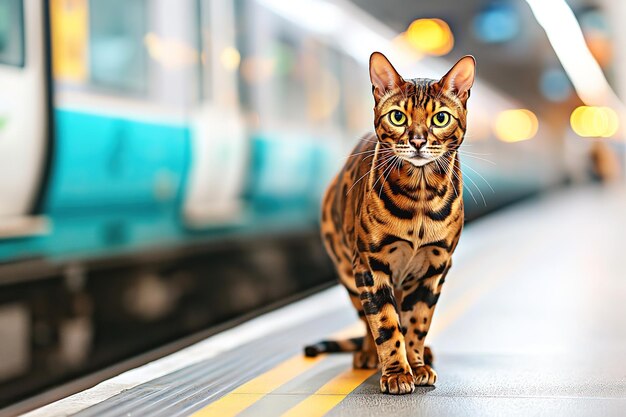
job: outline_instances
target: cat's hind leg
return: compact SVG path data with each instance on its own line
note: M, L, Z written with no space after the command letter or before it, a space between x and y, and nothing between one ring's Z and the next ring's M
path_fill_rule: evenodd
M379 362L378 355L375 343L365 315L361 301L358 295L350 293L350 298L355 308L358 312L359 318L364 322L366 334L363 338L362 348L354 352L353 359L353 367L356 369L377 369Z

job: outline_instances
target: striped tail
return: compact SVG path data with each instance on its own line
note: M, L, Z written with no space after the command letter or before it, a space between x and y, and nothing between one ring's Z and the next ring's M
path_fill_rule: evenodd
M315 357L321 354L325 353L354 352L362 349L364 337L363 336L341 340L324 340L305 347L304 352L306 357Z

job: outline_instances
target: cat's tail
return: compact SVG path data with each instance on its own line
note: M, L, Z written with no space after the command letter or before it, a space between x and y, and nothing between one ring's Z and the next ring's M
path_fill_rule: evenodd
M363 345L364 336L340 340L323 340L311 345L305 347L304 352L306 357L315 357L323 353L353 352L361 350Z

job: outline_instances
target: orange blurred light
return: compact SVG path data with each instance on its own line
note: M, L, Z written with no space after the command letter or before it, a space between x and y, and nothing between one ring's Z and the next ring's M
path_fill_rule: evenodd
M152 32L148 32L144 37L144 44L146 47L149 55L154 61L160 63L164 68L171 69L178 69L190 66L196 64L199 58L199 53L194 47L184 42L179 40L162 37Z
M422 53L439 56L449 53L454 45L454 37L448 24L444 21L440 19L417 19L411 23L404 37L409 44L418 51Z
M573 111L570 118L570 124L575 133L583 137L609 137L615 135L619 127L619 120L615 111L608 107L584 106L580 106Z
M417 61L421 59L424 54L415 48L408 40L406 32L402 32L402 33L396 36L392 41L394 47L399 53L399 59L402 59L401 65L407 65Z
M224 68L228 70L232 71L236 70L239 66L241 61L241 57L239 52L236 48L232 47L227 47L222 50L220 56L220 60Z
M258 84L269 80L273 75L275 71L276 63L273 59L262 57L257 57L253 56L245 59L241 62L241 73L246 81L251 84Z
M500 112L495 119L494 127L494 131L496 135L501 141L511 143L532 139L536 134L538 129L538 120L536 116L532 111L525 109L512 109Z
M604 68L611 64L613 57L613 46L610 39L605 34L598 31L588 30L584 35L586 43L591 53L600 66Z

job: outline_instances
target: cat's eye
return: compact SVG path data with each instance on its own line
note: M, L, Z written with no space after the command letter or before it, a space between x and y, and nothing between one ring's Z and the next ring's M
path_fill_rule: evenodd
M449 113L444 111L441 111L434 115L432 121L433 125L440 128L448 125L450 121L451 117Z
M396 126L400 126L404 125L407 119L406 115L402 112L398 110L396 110L389 113L389 118L392 124Z

